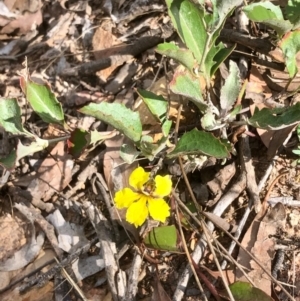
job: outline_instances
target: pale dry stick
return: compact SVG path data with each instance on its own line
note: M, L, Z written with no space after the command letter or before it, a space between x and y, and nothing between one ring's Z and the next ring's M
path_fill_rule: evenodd
M128 280L128 285L126 293L123 299L123 301L135 300L137 292L139 276L140 272L140 268L142 264L143 260L142 256L140 254L139 250L136 250L129 275Z
M293 200L293 197L272 197L267 200L270 205L273 206L280 202L281 203L284 205L291 207L300 207L300 201L296 200Z
M234 237L238 240L241 234L245 224L248 218L251 211L252 204L249 203L239 224L235 233ZM274 158L270 164L269 165L264 175L261 179L257 187L258 187L258 195L266 183L266 182L269 177L272 170L274 166L274 162L277 157L274 157ZM235 241L232 241L230 246L228 250L229 253L231 254L236 245ZM224 260L222 264L222 268L224 269L226 265L226 260Z
M295 301L295 300L283 286L282 284L277 281L278 280L274 278L269 271L267 271L263 265L256 257L243 247L241 243L234 238L228 231L224 232L233 240L235 240L236 244L246 252L260 267L269 277L273 282L277 283L277 284L291 300ZM205 216L205 213L201 213L204 214ZM219 226L217 225L216 225L217 227ZM220 229L222 230L221 227Z
M111 293L114 301L118 301L124 298L126 290L126 279L125 274L119 267L118 263L116 259L117 252L115 243L111 237L111 230L108 222L104 216L100 213L98 209L89 202L85 201L83 205L87 215L93 225L94 229L95 229L101 245L101 253L104 260L106 273L107 278Z
M274 167L275 163L276 159L277 161L278 156L275 156L271 162L270 163L264 175L259 182L258 187L259 192L261 192L262 188L266 185L265 184L269 177Z
M244 173L241 173L237 180L228 192L224 194L222 198L220 199L213 212L216 216L221 216L227 207L231 204L233 200L237 198L241 192L245 189L246 185L246 178ZM173 301L179 301L183 298L184 294L184 289L188 283L189 279L192 275L188 265L180 277L173 297ZM193 260L197 263L199 262L202 256L207 245L205 240L201 239L196 246L192 256ZM207 225L210 232L212 232L214 228L214 224L210 221Z
M183 105L181 102L178 108L176 123L174 131L174 139L175 145L177 144L178 140L178 134L180 121L181 113L183 106Z
M254 284L247 274L244 270L244 268L232 257L221 243L212 236L211 232L208 232L217 245L230 259L242 272L246 278L247 280L248 278L249 283ZM186 206L174 192L173 190L172 194L180 206L193 220L198 226L202 228L202 226L198 219L195 216ZM211 215L206 213L205 212L205 216L209 219L211 219ZM205 226L207 229L207 225L205 222ZM226 232L226 230L222 230L225 232ZM222 229L222 226L219 227ZM219 249L218 252L220 252Z
M247 207L241 220L240 221L238 226L235 232L234 237L237 241L238 240L242 232L245 225L252 210L252 203L251 200ZM228 249L228 253L231 255L236 245L236 241L232 241ZM227 259L223 260L222 264L221 266L224 270L227 264Z
M213 256L213 258L217 267L219 271L224 285L228 295L231 301L235 301L235 300L230 289L226 280L224 274L222 270L219 262L216 256L216 254L212 245L206 226L203 221L203 219L200 219L200 223L205 236L206 236L206 240L210 250Z
M284 287L273 277L269 271L265 270L264 266L260 262L258 259L242 246L242 244L233 237L233 235L227 231L226 231L221 227L217 224L216 225L217 227L225 233L233 240L235 241L237 245L241 248L255 261L270 278L270 279L278 284L278 285L285 293L291 300L295 301L294 299ZM173 194L175 198L182 207L192 218L200 227L201 225L200 223L185 205L176 195L174 192ZM201 212L206 218L210 219L210 216L205 213L206 212ZM217 245L221 248L222 248L220 243ZM240 270L244 273L243 269Z
M64 267L61 267L61 273L70 284L72 288L74 288L79 295L83 300L84 301L89 301L85 296L82 291L79 287L70 276L67 272ZM59 264L59 261L55 258L58 264Z
M191 271L189 266L187 266L185 270L181 276L173 297L174 301L181 300L183 296L183 288L185 288L189 279L191 275ZM178 157L180 158L178 158L183 177L188 189L188 190L198 212L201 213L202 211L195 197L185 172L183 165L181 156ZM195 250L193 253L193 258L194 262L198 263L200 260L205 249L207 245L207 240L206 242L203 235L202 238L196 246ZM211 227L210 231L213 231L214 226L211 222ZM224 282L224 286L228 289L229 289L227 284L228 283ZM224 209L224 211L227 207L227 205Z
M254 168L252 164L251 156L251 152L249 144L249 136L242 134L242 138L240 141L240 151L242 159L241 162L242 166L246 173L247 184L246 188L253 205L256 213L258 213L261 209L261 204L257 185L256 180ZM241 116L242 119L245 116ZM248 131L247 127L246 128Z
M182 228L181 222L179 216L178 207L176 202L175 201L176 218L179 225L179 229L183 245L185 253L187 257L190 267L193 272L194 276L195 275L197 275L197 277L195 276L195 281L196 279L197 284L202 295L202 298L206 301L208 301L207 297L204 292L203 288L201 284L196 271L191 258L186 242Z

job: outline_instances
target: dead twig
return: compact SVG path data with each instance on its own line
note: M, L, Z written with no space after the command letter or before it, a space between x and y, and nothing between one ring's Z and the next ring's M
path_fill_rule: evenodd
M116 259L117 252L116 245L111 236L111 227L109 223L105 217L101 214L97 208L90 203L91 202L86 201L83 206L96 232L100 242L101 246L101 252L103 260L104 260L107 279L109 285L113 300L116 301L122 300L124 298L126 291L126 276L124 272L120 269L118 263Z
M162 42L163 42L163 38L152 36L148 36L146 37L142 37L132 44L120 46L115 48L114 52L109 53L107 49L101 51L103 54L102 58L93 62L84 63L72 68L67 68L61 71L60 76L68 77L69 76L78 76L89 75L94 73L100 70L106 69L112 65L121 65L126 62L148 49L153 47Z

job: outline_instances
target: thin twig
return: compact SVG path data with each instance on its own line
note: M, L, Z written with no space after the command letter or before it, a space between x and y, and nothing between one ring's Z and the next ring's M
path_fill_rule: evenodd
M256 257L243 247L241 243L234 238L229 232L224 230L222 227L217 224L214 226L216 226L225 233L233 240L235 241L237 245L241 248L255 261L270 278L270 279L278 284L278 285L285 293L291 300L295 300L283 286L280 282L279 284L278 281L272 276L270 272L265 269L263 265ZM180 206L182 206L186 212L190 214L190 215L196 223L200 226L201 226L201 224L193 215L190 211L181 201L176 195L177 194L173 193L174 196L178 202ZM202 214L209 219L210 217L208 214L207 216L205 212L200 213ZM220 244L217 245L220 247Z
M176 201L175 203L176 215L179 226L180 235L183 243L184 250L186 255L192 271L194 275L198 286L204 300L207 301L207 298L205 294L202 286L199 280L199 278L196 271L194 266L189 252L187 246L184 234L182 230L182 227L181 222L179 216L178 207Z

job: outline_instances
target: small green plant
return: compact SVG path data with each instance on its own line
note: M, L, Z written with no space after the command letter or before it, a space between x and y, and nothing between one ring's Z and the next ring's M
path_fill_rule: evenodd
M97 131L86 131L79 128L71 130L67 126L62 108L47 84L36 84L26 74L20 78L21 88L33 110L44 122L58 124L65 132L66 136L50 140L43 139L25 129L21 117L21 111L16 99L0 98L0 125L9 133L18 137L15 149L6 157L0 159L0 164L11 171L21 158L42 150L60 140L66 140L69 151L75 158L80 156L85 149L96 145L119 132L124 134L131 142L122 146L120 156L128 163L133 162L138 156L153 160L164 150L168 150L166 157L173 158L180 156L210 156L220 159L229 158L233 149L226 137L226 130L240 112L242 106L235 104L242 88L238 67L234 61L229 61L229 74L216 99L212 100L214 85L213 79L218 69L231 53L234 47L226 48L224 44L217 40L226 20L237 6L241 5L242 0L211 0L211 10L206 10L206 0L166 0L167 8L173 24L186 48L180 48L174 43L165 43L158 45L156 52L176 60L179 64L174 73L170 86L171 91L193 102L199 111L199 123L201 123L201 130L194 129L183 134L171 151L169 139L172 123L168 118L168 100L149 91L137 89L139 95L160 126L161 138L155 143L150 135L144 135L141 117L138 113L121 104L104 102L98 103L91 103L79 109L81 113L92 116L112 126L115 130L109 133L101 133ZM132 188L124 188L116 193L114 199L117 209L127 209L126 220L137 227L143 225L149 216L155 220L164 223L170 214L170 207L164 199L171 193L172 183L168 175L163 177L158 175L153 179L139 166L130 176L129 183ZM289 1L284 11L268 1L251 4L243 9L251 20L265 24L276 30L279 44L285 56L287 69L291 78L297 74L298 70L295 57L300 49L300 30L299 1ZM300 123L300 102L287 108L255 110L254 115L244 122L258 128L277 130ZM145 238L145 243L150 247L176 251L178 239L175 225L154 228ZM240 292L253 297L258 292L248 285L237 283L231 289L237 300ZM24 136L28 142L24 146L19 136ZM293 152L300 156L300 148ZM298 125L297 132L300 138L300 130ZM299 158L296 163L300 163Z
M47 84L38 84L32 81L26 71L25 75L20 77L20 83L22 90L31 106L33 110L44 122L58 125L67 135L49 140L41 138L25 129L22 123L21 110L16 99L4 98L0 98L0 109L1 113L0 120L0 125L9 133L18 137L15 149L7 156L0 159L0 164L5 168L9 170L13 170L20 159L37 152L44 150L51 144L57 143L58 141L67 140L70 153L76 158L90 145L94 146L106 139L110 138L116 134L115 132L109 133L101 133L95 130L88 132L78 128L70 132L70 130L65 122L65 117L61 105L57 100L50 88ZM21 140L26 140L26 145L23 144ZM20 140L20 136L24 138Z
M300 17L299 13L300 7L300 0L289 0L287 4L283 9L269 1L254 3L244 7L243 11L245 12L249 19L256 22L260 22L275 30L278 36L277 41L278 46L282 49L285 59L287 69L291 78L292 78L297 74L298 70L296 58L296 55L300 49Z

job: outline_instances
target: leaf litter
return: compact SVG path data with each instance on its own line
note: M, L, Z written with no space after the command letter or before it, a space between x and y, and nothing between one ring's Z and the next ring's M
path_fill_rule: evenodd
M183 173L176 165L176 156L182 155L184 167L194 191L200 191L197 199L208 213L213 212L218 218L210 218L223 229L213 231L213 236L228 247L231 241L223 235L223 230L238 229L242 214L257 184L267 172L270 159L274 165L269 182L282 172L283 167L291 173L274 187L272 196L289 197L299 200L299 171L291 165L293 156L290 150L297 142L294 128L299 122L299 105L288 107L287 102L297 102L297 75L286 89L290 94L278 94L287 83L288 75L296 72L298 61L290 61L287 70L280 69L285 59L278 47L269 53L277 69L271 69L256 60L249 71L250 75L245 98L257 107L263 103L265 107L275 103L283 110L266 111L260 106L258 114L249 116L249 123L268 131L271 135L265 139L265 132L251 128L249 164L254 165L254 175L249 176L250 172L246 164L240 169L238 156L228 154L234 150L215 134L199 132L199 111L203 114L209 108L202 97L207 83L203 78L199 83L192 77L179 77L186 74L171 60L163 60L152 48L165 39L172 43L176 39L164 2L135 0L117 3L108 1L72 2L55 1L44 3L37 1L3 1L0 7L0 35L1 100L17 98L22 107L17 119L9 123L1 117L1 158L9 156L13 147L20 143L14 158L4 163L1 185L1 243L0 248L1 300L56 300L54 295L60 296L57 284L66 285L67 294L72 298L79 293L92 300L199 300L201 292L193 280L187 285L181 272L187 261L182 251L183 239L179 236L174 253L144 248L142 241L154 225L145 225L143 236L124 220L124 213L115 211L112 200L114 193L127 185L130 174L139 164L151 170L159 161L136 160L133 156L125 162L120 154L123 145L131 145L124 133L135 141L149 134L154 144L160 142L161 115L151 116L144 103L140 106L134 106L134 99L138 98L135 87L141 96L149 81L154 83L153 91L167 99L170 120L182 120L177 133L181 139L174 149L164 157L161 166L162 171L170 170L174 180L179 182L176 193L192 209L190 192L182 179ZM300 264L297 240L299 236L299 210L278 203L260 220L256 220L257 232L248 238L248 231L252 231L251 216L245 227L241 244L263 263L266 271L272 273L278 248L286 249L284 255L285 265L281 264L276 273L279 281L291 285L290 293L297 299L299 290ZM67 135L60 104L71 130L84 123L85 130L103 133L117 129L120 133L110 139L98 138L93 148L87 148L74 158L65 141L56 142L50 146L38 140L34 149L31 137L24 137L25 130L42 138L49 126L47 122L62 124L61 131ZM27 104L19 86L19 74L26 55L29 71L42 76L53 90L52 100L58 107L45 117L32 110ZM185 237L190 252L203 267L202 285L210 281L220 296L224 296L222 283L218 281L220 274L207 247L199 256L199 246L207 246L202 233L191 224L192 217L181 211ZM233 257L245 267L255 286L271 296L277 295L283 300L281 287L274 284L264 270L239 247L234 250ZM221 116L225 118L233 107L239 91L237 77L237 66L231 59L227 67L230 71L221 90ZM123 119L129 118L135 125L127 128L120 126L120 119L108 127L104 122L81 114L83 105L93 106L102 110L88 115L108 114L120 109L124 111ZM24 283L22 277L15 282L17 273L26 273L25 266L37 263L48 242L54 251L48 258L51 262L46 269L35 268L23 276L28 278L25 295L18 294ZM193 36L183 37L197 60L200 52ZM194 61L192 53L188 52L182 59L189 70L193 72ZM219 131L218 123L208 118L202 121L202 127ZM218 25L227 14L229 5L220 7L220 21L215 23L212 15L211 26ZM297 31L290 37L284 36L281 49L286 53L290 43ZM227 284L232 284L232 273L239 280L247 281L233 268ZM175 60L185 52L169 45ZM203 157L210 156L228 160L200 160L198 149L202 150ZM72 285L60 278L61 267L65 268L70 277L65 276ZM236 281L234 289L236 300L242 300L235 290L243 291ZM203 69L210 74L217 70L209 64ZM203 142L193 148L188 145L192 139ZM174 93L188 86L193 87L174 97ZM178 294L178 286L186 286L184 294ZM40 282L33 281L32 272L40 276ZM280 211L280 216L269 218L274 210ZM166 55L168 50L160 46L159 52ZM223 50L223 45L215 46L214 51ZM224 254L218 254L218 261L223 262ZM239 156L246 150L236 148ZM199 23L200 32L207 33ZM167 87L163 82L170 82L170 91ZM291 56L299 47L296 43ZM290 146L286 140L291 133ZM220 35L213 27L212 34ZM221 79L216 72L215 82ZM190 129L189 136L181 136ZM58 258L60 264L55 263L54 256ZM189 9L192 4L184 1ZM7 166L10 173L3 173ZM253 49L259 53L262 48ZM111 112L106 109L111 104ZM209 146L207 151L202 144ZM261 197L266 193L264 187ZM188 96L191 102L184 100Z

